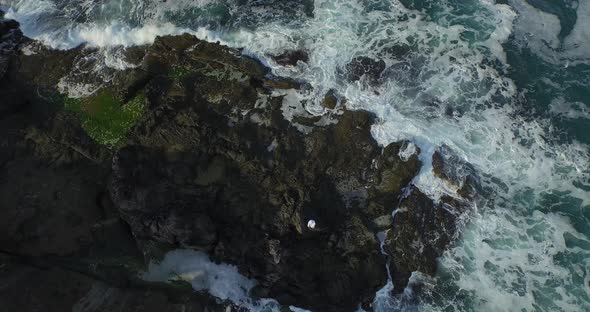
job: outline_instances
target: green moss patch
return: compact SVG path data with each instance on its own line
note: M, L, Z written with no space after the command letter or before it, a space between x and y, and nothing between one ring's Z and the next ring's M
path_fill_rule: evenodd
M175 81L179 81L181 80L189 74L190 74L190 70L189 70L186 68L178 66L173 66L169 72L168 73L169 78Z
M145 95L141 93L127 103L124 104L114 98L111 90L105 89L100 91L96 95L86 98L77 99L67 98L64 101L64 109L75 112L79 115L83 127L91 138L101 144L115 146L140 117L144 109Z

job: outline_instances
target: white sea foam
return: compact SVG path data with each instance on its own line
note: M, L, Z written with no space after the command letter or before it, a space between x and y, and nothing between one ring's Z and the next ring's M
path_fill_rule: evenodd
M29 0L14 1L0 0L0 5L7 5L9 9L7 11L5 15L6 18L13 19L19 21L21 29L24 33L28 34L34 37L54 30L51 26L41 23L40 19L44 16L49 16L56 13L58 10L54 2L50 0L28 1Z
M568 102L562 97L558 97L553 99L550 106L550 112L554 114L568 118L573 119L581 118L590 119L590 109L587 108L584 103L578 102Z
M590 57L589 53L590 49L590 1L582 0L578 2L577 15L577 20L575 25L570 34L564 39L564 48L567 52L567 57L574 62L577 60L582 60L585 64L590 64Z
M143 45L152 43L157 36L166 35L182 34L184 32L190 32L189 30L179 29L170 23L166 23L159 25L144 25L140 27L133 28L115 22L105 27L88 26L78 29L76 34L70 35L75 43L87 43L92 46L100 47L115 46L128 46Z
M577 21L572 30L562 43L558 37L562 29L559 17L553 14L545 12L532 6L524 0L510 0L510 4L514 7L518 14L514 35L519 42L521 46L526 47L541 57L547 62L562 65L566 67L581 64L590 64L590 20L590 1L579 1L577 7Z
M415 155L417 153L417 149L415 144L411 142L406 145L399 151L398 155L403 161L407 161L409 160L411 156Z
M167 254L161 263L151 263L147 272L142 275L143 279L150 281L159 281L180 280L188 282L197 290L207 290L213 295L224 300L230 298L236 302L241 302L250 300L247 293L256 283L252 280L246 278L238 273L237 268L229 265L217 264L209 260L208 256L201 252L186 250L176 250Z
M576 280L576 272L583 272L590 264L588 256L590 251L587 247L590 242L581 237L585 237L571 228L570 221L565 217L557 214L536 212L527 217L515 215L506 209L488 213L475 221L470 230L466 232L462 246L458 247L442 260L442 269L457 272L460 277L457 286L464 292L473 292L478 294L474 303L475 310L484 311L512 311L516 310L531 311L587 311L590 305L579 293L586 293L586 298L590 293L587 287ZM571 250L564 238L572 234L586 243L586 249ZM573 252L580 257L580 261L575 262L568 269L559 263L559 258Z
M84 83L68 81L68 77L64 77L60 79L60 80L57 86L58 91L63 94L67 94L71 98L82 98L91 95L97 91L99 87L95 85L88 83Z
M523 0L510 0L511 6L515 8L518 13L517 25L515 35L521 39L532 51L543 51L548 55L553 54L546 52L559 48L560 44L558 36L561 30L561 24L559 19L556 15L542 11Z
M206 291L213 296L223 300L227 300L240 307L255 312L276 312L280 311L280 306L275 300L269 299L253 299L249 296L249 292L257 283L253 280L246 277L240 274L235 266L224 264L219 264L212 262L206 254L202 252L191 250L175 250L166 254L163 260L159 263L150 263L147 271L142 276L143 280L165 282L177 280L190 283L195 290L200 291ZM293 307L291 311L306 311L304 310Z
M190 7L206 6L212 2L207 0L197 1L170 1L164 4L158 1L144 2L137 2L133 0L120 1L117 5L116 1L108 1L99 6L95 1L75 1L58 6L55 1L47 0L2 0L0 3L6 4L9 8L6 14L6 18L18 20L25 35L38 40L53 48L60 49L68 49L84 44L89 46L102 48L122 46L126 47L153 43L154 39L159 36L189 33L204 39L208 39L214 41L219 39L214 33L202 27L194 29L176 26L164 18L168 12ZM114 10L112 19L105 22L94 21L90 20L82 23L72 20L73 16L82 12L67 13L74 10L80 10L91 16L93 11L95 15L105 15ZM141 25L133 26L123 19L132 17L143 13ZM121 6L116 9L111 8L114 6Z

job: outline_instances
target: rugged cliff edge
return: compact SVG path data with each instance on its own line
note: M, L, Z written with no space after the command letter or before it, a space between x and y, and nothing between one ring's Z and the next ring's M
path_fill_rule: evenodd
M409 142L397 142L381 148L369 133L375 117L365 111L348 111L333 93L327 95L325 116L316 117L296 111L292 120L285 119L285 112L294 109L286 99L287 90L308 87L304 83L273 76L262 64L234 49L200 40L190 35L158 37L153 45L124 50L124 61L135 66L113 72L108 83L90 75L72 75L83 65L92 68L95 49L82 47L66 51L51 50L22 36L15 21L0 22L0 151L0 216L0 305L31 312L41 306L53 311L73 308L78 311L213 311L236 307L201 293L194 293L182 285L148 283L137 279L137 273L164 251L173 248L191 248L207 252L214 260L236 265L241 273L259 282L251 295L274 298L284 306L293 305L317 311L355 311L360 303L368 310L376 291L386 285L388 263L397 294L405 288L412 272L436 273L436 260L458 235L458 220L469 211L469 203L477 192L477 178L468 165L459 163L447 148L442 147L432 160L436 175L456 186L457 194L434 202L410 183L420 170L419 151ZM66 79L70 84L101 81L103 85L90 96L73 100L61 93ZM377 233L387 232L382 253ZM315 228L307 227L310 220L315 221Z

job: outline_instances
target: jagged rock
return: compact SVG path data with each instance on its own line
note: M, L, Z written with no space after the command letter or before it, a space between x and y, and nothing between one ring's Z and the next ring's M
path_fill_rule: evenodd
M373 175L378 174L383 185L372 196L372 200L385 202L384 198L395 198L405 182L409 182L408 174L417 172L419 161L402 161L398 155L403 144L395 144L382 151L370 134L374 116L365 111L344 111L336 124L312 129L308 135L299 134L282 116L280 105L272 104L264 109L257 108L258 99L266 92L264 88L251 92L258 84L251 82L264 81L265 70L241 70L211 80L199 68L189 68L179 83L166 76L165 69L174 66L169 63L191 64L192 52L185 49L193 45L169 43L165 45L156 44L148 49L146 60L161 69L161 74L146 84L147 103L150 109L129 135L125 145L114 158L111 195L137 237L188 247L205 249L218 260L236 264L243 273L258 280L263 290L284 304L296 303L300 306L323 310L353 309L358 302L370 302L375 290L384 284L386 275L371 221L363 217L367 201L367 186L372 185ZM253 123L249 115L255 112L267 117L270 123L263 125ZM377 157L381 167L376 174L372 171L371 165ZM317 229L311 230L305 226L310 219L317 221ZM206 64L212 58L200 53L198 61ZM238 82L231 79L235 76L242 76ZM398 170L401 178L393 178ZM173 38L158 39L169 42Z
M146 51L147 46L133 46L127 48L123 51L124 59L124 61L135 66L141 65L142 62L144 57L145 57Z
M364 77L371 82L375 82L379 80L382 74L386 67L385 61L381 60L382 59L377 60L364 56L355 57L350 63L346 65L346 76L348 80L353 81L357 81Z
M2 37L10 32L14 30L18 30L19 26L19 24L17 21L13 20L4 19L4 11L0 10L0 37Z
M309 114L305 114L307 115L298 115L293 117L292 122L298 124L311 127L321 120L323 116L316 116Z
M330 90L325 96L321 103L322 107L329 109L335 109L339 101L335 91L334 90Z
M91 67L91 64L82 64L87 61L85 57L97 51L94 49L86 48L83 46L68 50L57 50L44 46L39 46L35 54L27 55L19 55L19 66L18 71L19 79L26 80L27 84L33 85L48 90L54 90L62 78L67 76L75 65ZM77 83L92 82L96 81L100 78L92 75L78 77Z
M255 109L260 94L243 93L253 87L252 82L264 81L262 69L242 73L242 82L236 84L223 75L216 81L206 80L198 70L188 71L180 85L162 77L147 83L148 102L154 113L148 113L131 134L128 144L115 156L112 195L138 239L152 239L182 246L206 249L217 259L236 264L242 272L259 280L264 291L287 305L294 301L305 307L324 309L346 309L358 302L369 302L373 293L384 281L378 245L370 228L376 231L383 230L391 224L389 216L401 191L419 171L418 150L402 158L410 142L394 143L382 150L371 137L370 129L375 117L364 111L345 111L334 125L314 128L305 136L293 130L280 115L280 106L273 105L257 112L268 117L271 122L265 126L254 125L248 115ZM171 68L170 59L183 64L190 63L191 54L182 51L191 45L167 45L148 48L149 61L163 68ZM317 222L318 230L311 231L304 226L310 218ZM215 91L222 86L230 86L236 91L221 93ZM362 244L347 240L351 237L366 238ZM237 107L247 114L233 114L231 107ZM358 269L366 273L362 275L350 274ZM351 227L347 220L358 220ZM199 61L206 62L205 56L201 55ZM237 98L233 94L249 94ZM172 111L162 108L173 107Z
M278 64L284 66L296 66L300 62L307 63L309 60L309 56L307 52L303 50L289 50L277 55L270 56Z
M428 275L435 275L437 266L437 258L441 256L448 246L456 239L460 225L460 219L469 209L466 203L444 196L439 203L436 203L417 188L413 188L409 196L403 199L394 215L393 226L387 235L384 245L384 249L389 256L390 271L394 286L394 293L401 293L407 285L412 272L418 271Z
M243 272L258 279L271 295L288 304L284 298L294 298L299 305L323 309L352 308L360 301L368 302L373 294L385 281L384 263L373 234L362 223L346 226L347 210L331 179L315 175L314 161L304 162L304 139L294 130L271 134L273 130L253 127L250 123L237 124L230 128L210 110L205 120L191 112L175 112L170 118L162 119L152 133L136 138L163 148L132 146L124 148L118 153L114 163L113 197L137 237L154 239L183 246L204 248L219 260L237 264ZM275 135L280 138L277 149L268 154L266 145L257 142L268 142ZM317 232L306 231L304 224L311 218L316 219L321 230ZM176 120L191 121L199 127L178 124ZM177 221L186 220L183 224L168 221L173 215ZM162 135L166 135L166 143L156 143ZM354 242L363 236L363 243Z
M408 186L411 181L420 170L421 164L418 158L420 150L410 142L404 141L390 144L383 150L381 155L375 159L373 166L376 172L374 176L374 184L369 190L369 204L363 213L368 219L372 220L391 213L394 209L397 200L401 194L404 187ZM409 148L412 153L404 156L404 152L408 153Z
M272 79L264 79L262 80L262 84L265 88L282 90L289 89L300 89L303 84L302 83L292 79L282 78L276 78Z
M139 67L114 73L114 78L106 88L107 101L123 105L141 94L142 111L116 143L104 147L89 135L79 114L63 110L66 101L55 89L56 84L86 57L97 51L84 46L61 52L42 47L33 55L19 54L8 67L0 91L0 128L5 134L0 140L0 163L5 174L0 182L0 191L8 207L2 211L2 249L32 255L60 254L66 256L92 255L92 268L101 267L103 260L130 249L130 258L143 260L130 245L137 243L144 256L152 257L154 244L206 250L213 259L237 265L240 272L260 282L254 295L275 297L282 305L292 304L320 311L355 311L360 303L366 308L388 277L375 233L392 225L391 255L401 252L393 273L403 277L416 268L431 272L431 263L448 244L443 236L423 258L412 263L402 253L412 247L410 229L424 229L418 238L426 240L437 231L450 232L452 219L419 195L411 195L402 205L419 204L414 216L398 211L392 222L390 215L402 192L419 170L418 151L408 153L408 141L380 147L370 134L375 116L365 111L340 110L332 122L313 127L304 135L283 117L283 96L276 96L272 89L302 87L279 77L271 77L268 67L236 50L186 35L158 37L153 44L128 51L127 58ZM132 273L110 268L95 274L119 288L102 287L95 299L114 297L136 302L126 286ZM351 79L377 81L386 64L360 56L348 66ZM164 301L153 305L166 311L171 306ZM316 221L313 229L307 227L309 219ZM91 295L82 302L96 303ZM73 268L89 272L78 263Z
M118 268L130 263L121 258L141 259L127 225L123 223L111 201L106 186L110 171L111 151L91 140L81 126L81 121L71 113L63 110L62 96L56 92L55 85L61 76L66 74L73 58L82 50L60 51L40 49L36 55L27 55L4 44L7 36L2 36L1 55L10 55L9 65L0 85L0 129L3 134L0 140L0 193L2 204L0 211L0 253L7 254L19 261L7 261L0 255L0 304L6 311L59 311L70 310L96 276L94 272L88 268L86 277L58 268L58 264L45 260L56 255L68 256L59 263L74 261L84 255L87 267L105 261L120 260ZM129 277L119 272L99 278L123 280ZM20 38L17 47L31 39ZM15 29L9 34L20 34ZM70 268L78 272L80 267Z
M376 191L383 193L390 193L399 194L402 188L407 185L413 177L417 174L421 164L418 158L420 151L417 147L413 147L412 143L405 141L406 142L394 143L389 145L383 150L382 154L377 161L375 165L381 169L377 179ZM402 158L402 153L409 148L414 148L415 151L406 159Z
M481 189L481 185L476 171L474 167L455 154L449 146L443 145L436 150L432 157L432 161L433 171L435 175L453 185L457 190L457 194L462 197L468 199L473 199Z
M120 102L125 103L133 99L140 90L143 89L152 77L151 77L150 73L140 68L133 68L125 70L115 73L113 80L113 91L114 95Z

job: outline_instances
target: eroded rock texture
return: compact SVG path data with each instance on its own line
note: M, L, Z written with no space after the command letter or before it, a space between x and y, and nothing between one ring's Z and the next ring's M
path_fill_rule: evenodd
M454 176L454 156L441 149L432 161L437 175L455 185L461 198L446 197L437 204L410 184L420 168L419 151L409 142L397 142L381 148L371 136L370 129L376 118L368 112L345 110L343 99L331 91L322 102L328 113L324 116L285 116L290 108L281 90L310 87L303 82L275 77L258 61L241 55L241 51L202 41L190 35L159 37L153 45L126 49L125 61L138 67L108 73L114 78L86 100L67 99L57 87L65 78L82 83L92 83L101 77L78 76L72 70L91 59L96 50L82 46L68 51L54 51L23 37L14 23L3 21L0 27L1 38L0 69L0 157L1 173L0 250L5 256L0 274L7 277L0 290L0 303L15 295L14 289L26 289L37 301L20 297L24 311L34 311L50 296L46 289L24 284L32 275L39 284L64 284L64 292L55 294L60 304L47 306L49 310L101 311L119 308L123 311L216 311L233 306L200 293L141 282L135 277L148 261L156 259L157 247L203 249L215 260L236 265L243 274L259 282L252 295L276 298L282 305L295 305L317 311L354 311L360 302L367 309L375 294L387 281L386 263L391 269L396 292L403 290L412 271L435 274L436 260L458 235L458 223L478 186L468 164L464 164L470 174ZM349 80L378 80L383 70L383 62L359 57L348 66ZM306 55L287 53L278 58L288 66L306 60ZM376 234L381 231L388 231L383 256ZM148 295L150 304L134 305ZM130 114L128 119L117 118L118 111ZM111 134L105 142L100 141L103 131ZM36 53L22 53L24 44ZM314 219L315 229L306 225Z
M269 97L269 91L257 83L269 79L265 70L252 60L216 53L214 58L201 52L214 45L186 37L187 45L178 45L178 38L164 37L147 50L145 67L165 69L180 63L187 72L179 81L163 75L155 75L145 85L149 110L129 135L126 144L114 157L111 195L138 239L152 239L171 244L206 250L218 260L238 265L242 272L257 279L267 294L285 304L296 304L322 310L352 309L359 302L370 302L376 290L384 285L386 278L385 263L375 236L373 220L391 212L395 199L419 169L417 155L404 162L398 154L404 143L394 144L383 150L369 135L374 116L364 111L343 111L334 125L315 127L307 135L297 131L281 114L281 97ZM309 220L315 220L318 228L311 230L305 226ZM382 207L374 211L367 210L369 205ZM206 78L213 74L219 78L215 81ZM231 50L218 49L228 54Z

